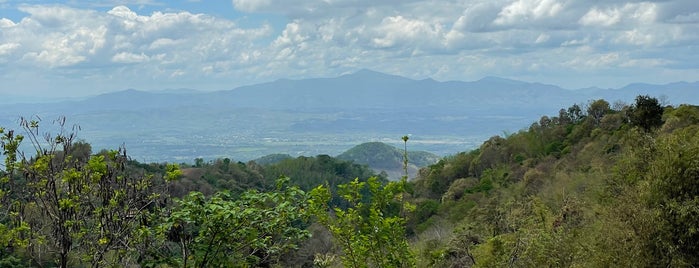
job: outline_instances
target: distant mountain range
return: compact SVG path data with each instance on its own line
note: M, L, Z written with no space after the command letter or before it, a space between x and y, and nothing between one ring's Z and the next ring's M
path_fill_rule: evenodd
M70 122L81 125L80 136L98 148L111 148L125 144L132 156L142 161L178 161L189 162L198 157L206 158L228 157L238 160L248 160L274 153L288 154L292 156L323 154L336 155L358 144L370 141L379 141L401 146L400 136L411 134L410 148L446 155L469 149L490 136L523 129L543 115L557 115L559 109L601 98L611 102L620 101L631 103L637 94L655 96L672 104L699 103L699 83L681 82L663 85L634 84L618 89L603 89L595 88L568 90L556 86L490 77L471 82L453 81L440 82L430 79L418 80L366 70L333 78L290 80L285 79L223 91L205 92L184 89L149 92L132 89L100 95L84 99L46 103L44 99L33 104L8 104L8 100L0 101L0 126L15 127L19 116L39 116L46 120L64 114Z

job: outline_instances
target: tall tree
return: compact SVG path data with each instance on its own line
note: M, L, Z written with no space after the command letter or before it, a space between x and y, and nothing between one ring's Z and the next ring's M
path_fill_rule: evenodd
M591 101L588 106L587 112L588 116L592 119L595 125L599 125L601 120L604 116L606 114L610 112L611 112L610 104L606 101L602 99L598 99L600 100Z
M661 126L663 122L662 119L663 112L663 108L660 104L658 100L647 95L642 96L640 95L635 98L635 103L629 110L629 117L632 124L636 126L640 127L646 131L649 131L654 128Z
M22 119L20 124L35 149L33 155L29 157L13 148L14 152L6 152L7 155L16 155L13 160L18 162L6 164L17 168L27 186L22 193L14 197L23 205L15 211L22 218L27 219L34 216L28 223L31 229L32 239L29 245L29 251L39 264L43 255L52 256L59 267L73 266L72 262L89 263L94 267L123 263L134 255L135 232L146 223L148 214L156 207L164 189L156 189L153 176L129 170L127 166L128 157L124 148L92 155L88 144L76 141L78 127L66 128L66 119L62 117L52 122L58 130L58 134L40 133L39 120ZM172 167L165 180L175 179L179 174L176 167Z

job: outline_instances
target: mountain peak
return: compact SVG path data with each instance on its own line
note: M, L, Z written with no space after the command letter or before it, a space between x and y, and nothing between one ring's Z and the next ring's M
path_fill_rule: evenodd
M369 69L364 68L359 70L352 74L357 75L377 75L386 76L387 74L376 71Z
M380 72L368 69L360 69L360 70L351 74L345 75L341 77L353 79L370 80L412 80L402 76L397 75L393 75Z
M478 82L494 83L503 84L509 84L513 85L524 84L527 82L499 77L491 76L487 76L477 81Z

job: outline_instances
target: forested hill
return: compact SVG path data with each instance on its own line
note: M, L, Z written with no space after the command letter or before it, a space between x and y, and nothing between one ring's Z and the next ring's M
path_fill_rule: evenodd
M389 180L399 180L404 174L404 150L388 144L380 142L367 142L353 147L335 157L335 159L345 161L353 164L364 165L371 169L377 174L385 173ZM431 153L423 151L410 151L409 149L408 154L409 161L408 166L409 178L414 178L420 168L426 167L439 161L441 157ZM294 158L287 154L271 154L252 161L263 166L274 166L288 160L292 162Z
M367 165L372 169L378 173L382 172L386 172L389 179L398 180L404 175L404 149L399 149L393 146L380 142L368 142L356 146L337 156L338 159L346 160L358 164ZM422 151L407 151L408 163L408 178L414 178L420 168L428 166L437 162L441 158L431 153Z
M420 171L420 175L413 185L413 196L417 209L409 224L409 230L418 241L415 246L419 267L694 267L699 264L699 182L699 105L661 106L656 98L639 96L632 105L612 109L606 100L592 101L587 109L574 105L553 116L544 116L522 131L505 136L494 136L473 151L456 154Z
M124 148L94 152L88 142L78 140L64 120L53 121L54 126L39 120L21 120L19 129L0 127L0 143L5 161L0 167L0 267L278 267L687 267L699 266L699 128L699 105L664 105L655 97L637 96L630 105L612 105L604 99L591 100L585 108L575 104L539 119L521 131L487 139L475 150L460 152L419 170L416 180L388 181L365 166L326 155L292 157L282 154L269 157L269 163L239 162L226 158L207 161L198 157L194 164L140 163L129 158ZM19 149L22 142L34 143L36 155L28 156Z

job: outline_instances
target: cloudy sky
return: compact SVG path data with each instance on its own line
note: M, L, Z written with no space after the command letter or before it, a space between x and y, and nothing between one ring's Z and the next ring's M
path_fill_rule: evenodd
M699 80L699 5L696 0L639 1L635 0L268 0L171 0L25 1L0 0L0 94L60 96L81 96L131 88L150 90L174 88L190 88L202 90L220 90L284 78L332 77L366 68L417 79L456 80L470 81L490 76L554 84L568 88L599 87L620 87L632 82L662 83Z

